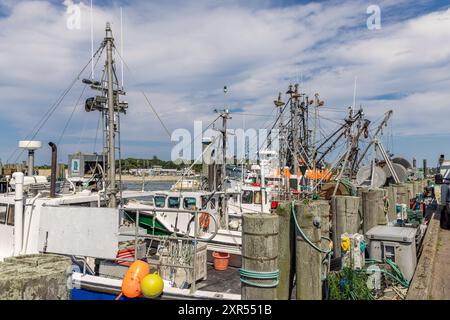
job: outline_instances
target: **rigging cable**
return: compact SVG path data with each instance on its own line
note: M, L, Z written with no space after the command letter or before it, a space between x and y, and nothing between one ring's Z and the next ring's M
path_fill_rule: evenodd
M169 137L170 139L171 137L171 135L168 129L164 123L156 110L148 98L144 91L141 90L141 92L145 99L147 103L157 118ZM123 63L127 69L131 74L133 79L134 79L132 70L123 58L117 49L115 45L114 46L115 50L116 48L116 52Z
M40 121L35 125L30 134L27 135L24 140L31 140L35 139L35 138L42 128L60 105L64 99L73 87L90 64L92 60L99 52L104 46L103 42L102 44L96 52L93 57L90 58L88 62L77 75L73 81L69 85L58 98L44 114ZM13 158L19 148L16 148L10 156L7 161L8 162ZM14 162L17 162L24 152L25 150L23 148L16 158Z
M69 118L67 121L63 130L61 133L57 143L59 145L62 140L67 129L70 123L82 97L87 87L85 84L80 95L77 100ZM95 68L99 61L103 51L103 49L102 49L96 60L95 64L92 65L92 68ZM92 73L93 75L93 70Z

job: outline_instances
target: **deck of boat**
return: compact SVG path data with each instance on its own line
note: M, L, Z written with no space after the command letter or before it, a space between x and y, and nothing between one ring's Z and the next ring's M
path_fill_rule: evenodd
M239 272L239 268L231 266L225 271L219 271L215 270L212 264L208 262L207 271L207 279L197 283L197 289L205 291L220 292L226 293L241 294L241 285Z

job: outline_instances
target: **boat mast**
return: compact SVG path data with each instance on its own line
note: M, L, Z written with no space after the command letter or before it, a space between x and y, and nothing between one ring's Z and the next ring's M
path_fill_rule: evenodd
M85 111L90 112L97 111L101 113L102 120L103 142L103 164L102 171L106 200L109 208L117 208L117 195L119 191L116 179L116 164L115 153L118 148L119 161L121 157L120 132L120 113L126 114L128 107L128 102L120 100L120 96L127 94L119 85L119 81L116 76L113 57L113 51L115 47L110 23L106 23L106 35L98 51L101 54L106 47L106 60L101 80L99 81L92 79L83 79L82 82L87 85L93 90L101 92L101 94L87 99L85 103ZM116 131L118 138L118 147L115 142ZM120 188L121 193L121 175L119 175Z
M112 53L114 41L111 28L109 23L106 24L106 35L105 39L106 47L106 67L108 83L107 84L107 94L108 102L107 100L108 112L108 186L107 190L108 198L108 206L111 208L117 208L117 202L116 172L115 161L115 128L114 119L115 115L114 104L113 77L113 62Z
M222 221L226 229L228 229L228 217L227 202L226 177L226 161L227 139L227 122L231 117L228 110L225 105L225 109L220 111L220 116L222 119L222 131L221 129L222 137L222 170L221 185L220 189L223 193L222 209L223 217ZM229 88L225 85L224 90L225 98Z

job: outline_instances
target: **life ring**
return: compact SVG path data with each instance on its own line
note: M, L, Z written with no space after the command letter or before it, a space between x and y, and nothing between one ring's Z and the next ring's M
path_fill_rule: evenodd
M204 212L200 214L199 220L199 224L201 228L205 230L208 229L210 222L210 217L209 213Z

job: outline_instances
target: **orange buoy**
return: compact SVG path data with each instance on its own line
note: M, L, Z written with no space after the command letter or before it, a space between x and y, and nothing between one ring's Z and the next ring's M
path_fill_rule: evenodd
M149 274L150 270L150 265L147 263L140 260L137 260L130 266L123 280L122 285L122 294L129 298L138 298L141 294L141 282L144 277Z
M199 223L201 229L206 230L208 229L210 222L210 217L209 213L205 212L204 212L200 214Z

